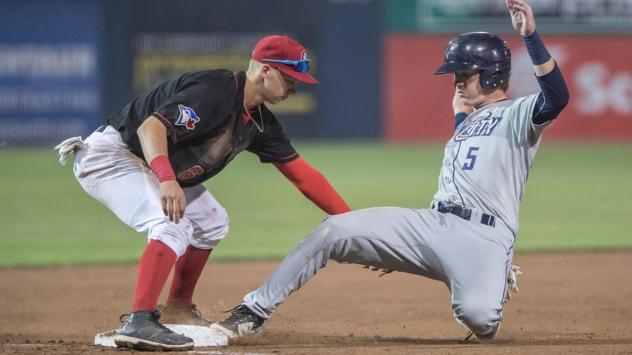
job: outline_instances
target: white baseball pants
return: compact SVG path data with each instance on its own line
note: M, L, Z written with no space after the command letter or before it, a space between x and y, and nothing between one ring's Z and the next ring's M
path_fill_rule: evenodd
M137 231L147 233L148 239L159 240L171 248L178 257L184 254L189 245L201 249L212 249L223 239L228 232L229 219L226 211L206 188L200 185L183 189L186 197L186 206L185 213L178 224L169 221L168 217L164 215L160 199L159 182L145 162L130 151L122 140L119 133L112 126L107 126L103 132L93 132L85 141L86 148L78 151L75 158L74 169L75 177L86 192L107 207L123 222Z

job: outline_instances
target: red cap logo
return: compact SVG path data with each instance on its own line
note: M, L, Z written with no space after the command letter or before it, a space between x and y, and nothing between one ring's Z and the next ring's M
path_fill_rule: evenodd
M256 45L252 53L252 58L257 61L271 66L279 70L285 74L301 82L309 84L315 84L319 82L309 72L309 60L305 48L299 43L287 36L272 35L262 38Z

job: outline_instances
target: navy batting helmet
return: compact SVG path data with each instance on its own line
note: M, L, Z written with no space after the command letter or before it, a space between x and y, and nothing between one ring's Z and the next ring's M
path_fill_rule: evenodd
M504 40L493 34L485 32L469 32L458 36L454 38L449 42L445 53L444 64L436 70L435 74L440 74L467 71L481 71L480 80L481 86L485 89L494 89L509 81L511 66L511 57L510 50Z

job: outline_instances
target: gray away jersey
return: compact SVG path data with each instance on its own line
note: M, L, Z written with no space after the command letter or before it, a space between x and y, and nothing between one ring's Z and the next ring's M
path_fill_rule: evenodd
M439 178L439 190L434 197L434 201L442 201L480 210L494 215L503 221L516 236L519 222L519 205L523 196L528 174L538 147L543 129L550 123L535 125L532 121L532 115L538 95L534 94L514 100L503 100L481 108L471 114L462 122L446 145L444 158Z

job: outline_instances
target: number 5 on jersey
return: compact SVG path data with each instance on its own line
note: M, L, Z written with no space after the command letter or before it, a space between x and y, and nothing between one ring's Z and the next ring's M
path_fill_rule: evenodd
M467 161L465 163L462 168L462 170L472 170L474 167L476 160L477 156L475 154L479 149L479 147L470 147L466 157Z

